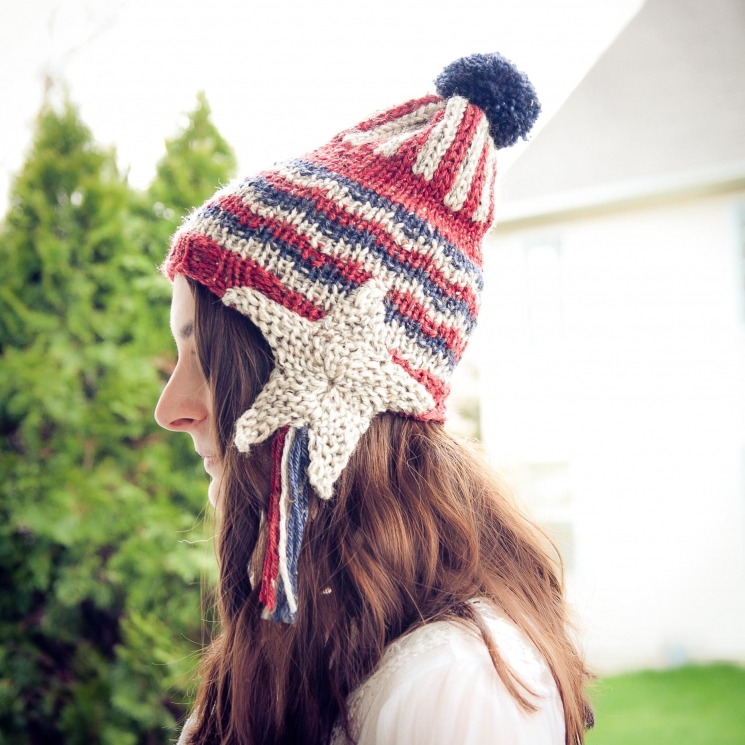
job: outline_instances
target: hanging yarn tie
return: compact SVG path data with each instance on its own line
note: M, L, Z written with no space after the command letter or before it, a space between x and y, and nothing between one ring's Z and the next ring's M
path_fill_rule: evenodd
M285 446L287 457L283 465L283 499L281 503L279 567L280 582L277 595L277 605L272 617L275 622L282 621L293 624L297 616L298 596L298 562L304 531L308 516L308 479L307 470L309 463L308 430L303 428L292 431L292 442Z
M275 610L276 602L277 579L279 566L280 514L280 504L282 484L282 473L281 464L285 442L289 428L285 427L277 431L272 442L272 466L271 481L267 519L267 539L260 594L260 600L270 614Z
M297 615L298 561L304 530L308 516L308 481L307 470L309 462L308 433L307 428L299 429L284 428L276 433L272 443L272 469L271 486L267 520L267 545L262 576L260 599L265 607L263 617L278 622L294 623Z

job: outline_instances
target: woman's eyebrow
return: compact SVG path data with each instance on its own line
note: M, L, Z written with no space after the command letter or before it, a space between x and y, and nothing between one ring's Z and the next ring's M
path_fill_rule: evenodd
M192 335L194 330L194 326L193 322L188 322L179 330L179 337L184 340L189 339Z

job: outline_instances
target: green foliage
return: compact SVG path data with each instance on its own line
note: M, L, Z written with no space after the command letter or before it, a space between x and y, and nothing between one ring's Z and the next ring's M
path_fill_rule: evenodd
M197 96L198 105L178 136L166 142L166 154L157 167L156 176L150 188L150 195L165 206L182 215L205 200L219 184L224 183L234 175L236 165L233 150L222 137L210 119L211 110L204 94L200 92Z
M235 173L236 163L233 151L217 130L210 118L211 110L204 94L200 92L197 97L197 106L178 135L166 142L166 153L157 165L156 175L150 187L139 203L138 215L151 223L149 248L158 262L163 259L163 248L182 219L190 210L199 205L220 186L226 184Z
M705 666L690 666L664 671L649 671L606 678L597 684L596 699L596 726L587 737L587 745L706 745L745 745L745 669L733 665L717 664Z
M167 238L185 207L202 202L235 167L232 153L210 122L207 103L202 96L188 126L169 143L150 192L135 195L117 170L114 153L99 148L69 101L56 108L47 103L39 114L32 147L12 190L11 206L0 234L0 467L0 744L55 742L122 745L168 742L183 707L201 639L200 577L215 575L210 541L198 542L207 481L189 438L161 431L153 420L153 408L174 360L168 325L170 287L155 270L167 247ZM152 212L155 201L174 214Z

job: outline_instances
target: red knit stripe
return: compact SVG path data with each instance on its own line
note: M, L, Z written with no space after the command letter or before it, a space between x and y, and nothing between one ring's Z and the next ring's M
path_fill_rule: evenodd
M443 200L451 189L477 129L479 123L484 115L481 110L472 105L468 105L458 127L458 131L455 138L441 160L430 183L431 194L429 198L436 202Z
M343 135L350 131L368 131L389 122L393 121L406 115L430 103L432 103L442 100L438 95L430 94L421 98L408 101L400 105L374 116L358 125L353 129L341 134Z
M425 308L408 292L402 293L392 289L387 293L387 297L402 315L415 321L420 327L424 333L432 338L442 339L448 347L454 352L456 361L460 359L465 349L467 342L454 327L433 321L427 314Z
M479 307L479 299L469 287L455 283L445 277L436 264L436 260L432 255L421 252L408 250L399 245L380 223L368 221L361 217L350 214L345 208L327 197L324 189L316 187L306 187L292 182L291 193L313 200L318 210L327 215L331 221L340 226L360 230L365 230L374 236L376 244L383 248L386 253L413 271L423 271L436 286L450 297L458 297L466 303L472 316L476 317ZM264 178L278 188L288 192L290 184L277 174L269 172Z
M272 464L271 483L267 519L267 543L263 567L261 588L259 598L269 612L273 612L276 605L276 585L275 581L278 575L279 563L280 503L282 487L282 458L285 440L289 427L284 427L275 433L272 443Z
M256 262L248 258L243 258L237 253L222 249L215 241L200 233L191 231L180 234L165 268L168 277L172 279L177 274L184 274L206 286L219 297L223 296L228 289L236 287L252 287L279 304L314 322L325 315L325 311L312 303L305 296L286 287L279 277L269 272Z
M435 406L432 410L416 416L415 418L422 421L444 421L445 415L445 400L449 394L450 388L447 384L426 370L413 368L408 361L398 355L394 349L390 351L392 361L402 367L410 377L422 384L432 396L435 402Z

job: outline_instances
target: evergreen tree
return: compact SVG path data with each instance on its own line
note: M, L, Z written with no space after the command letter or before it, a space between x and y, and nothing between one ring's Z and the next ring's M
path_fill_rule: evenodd
M187 436L176 437L157 428L152 411L175 355L168 330L169 286L154 270L166 251L165 223L175 223L186 198L200 204L233 167L231 152L211 125L207 103L202 99L188 126L168 147L150 194L134 196L118 172L113 153L99 148L69 101L56 108L46 103L39 115L32 147L12 190L10 208L0 235L0 465L0 743L108 743L115 745L167 742L181 713L201 636L200 575L215 572L210 543L195 543L206 494L206 478ZM175 215L143 217L143 204L156 200ZM217 157L210 158L209 138Z
M233 150L221 135L211 120L211 110L204 93L197 94L197 106L187 119L186 124L177 135L165 143L166 153L157 166L156 175L140 204L139 216L155 222L144 229L149 236L148 246L154 258L162 260L169 239L185 215L214 193L219 186L226 184L235 173L236 163Z

